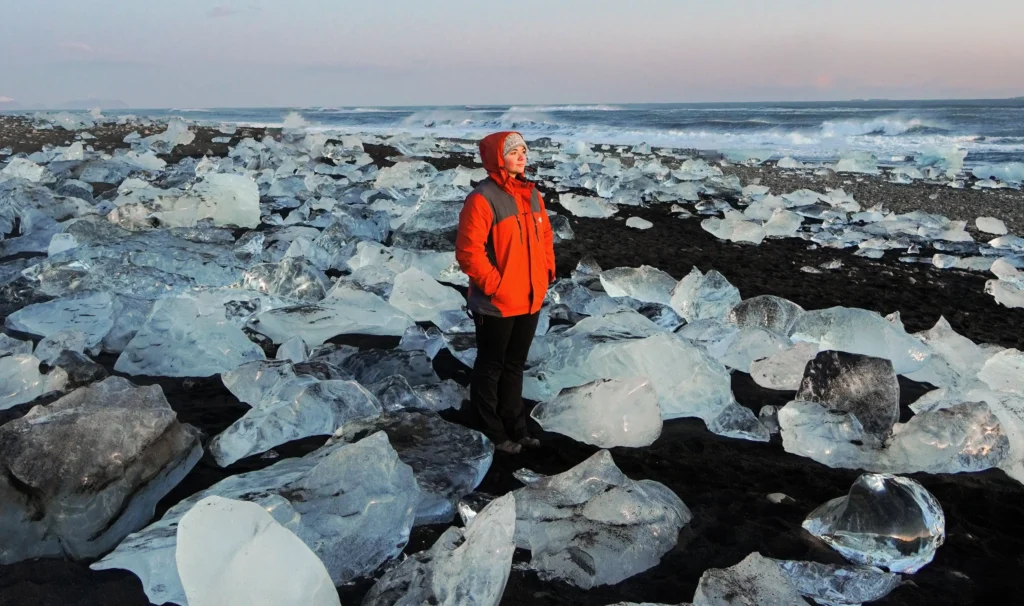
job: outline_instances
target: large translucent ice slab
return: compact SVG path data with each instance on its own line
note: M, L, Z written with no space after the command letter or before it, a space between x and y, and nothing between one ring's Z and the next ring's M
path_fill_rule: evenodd
M457 290L440 284L420 269L414 266L395 276L394 284L389 301L391 305L407 314L414 320L418 322L432 321L441 312L461 309L465 304L465 299Z
M612 297L630 297L639 301L669 305L672 291L678 282L668 274L654 267L644 265L637 268L622 267L606 270L600 273L600 281L607 294Z
M294 534L279 523L262 507L254 503L210 496L197 503L181 520L177 527L175 561L189 606L300 604L312 606L340 606L337 591L322 561Z
M530 415L547 431L560 433L582 442L604 448L650 446L661 434L662 418L657 394L646 378L632 378L623 380L603 379L577 387L565 389L552 400L538 404Z
M792 344L788 338L762 328L746 327L730 334L718 342L706 345L707 353L726 366L750 374L753 361L762 359L779 354L790 348Z
M298 335L309 346L316 346L336 336L346 334L359 334L389 336L401 336L414 322L411 318L373 293L350 288L332 290L331 296L316 304L281 308L262 312L252 319L250 325L255 331L268 337L278 344Z
M940 317L933 328L913 335L926 345L932 354L923 368L905 375L912 380L929 383L938 387L953 387L975 382L978 373L993 353L987 352L970 340L955 332L944 317Z
M939 502L916 481L909 478L884 474L863 474L852 486L848 495L831 500L814 510L802 524L806 530L824 541L853 563L882 568L898 573L914 573L932 561L936 550L945 542L945 517Z
M376 397L360 384L350 380L333 380L274 365L264 369L268 363L254 362L223 374L223 382L241 400L251 403L253 408L212 440L209 449L219 465L226 466L246 457L294 440L317 435L331 435L345 424L356 421L376 418L384 411ZM261 389L258 399L253 398L252 388L257 386Z
M4 410L20 404L30 402L40 396L56 391L60 391L64 389L68 381L68 374L63 370L57 367L47 374L41 373L39 369L41 361L30 353L9 355L0 358L0 410Z
M447 271L456 263L454 252L414 251L393 247L389 248L375 242L359 242L356 248L356 255L347 261L348 268L354 271L369 265L379 265L385 267L398 274L412 267L417 267L436 280L461 285L468 285L468 278L463 274L454 275Z
M578 217L593 218L607 218L615 215L618 211L618 206L598 197L583 197L572 194L564 193L559 196L558 203L570 213L574 216Z
M98 346L114 325L112 297L107 293L102 292L80 297L68 297L27 306L8 316L5 321L5 327L31 334L46 337L68 330L76 330L86 335L85 346L90 349Z
M323 299L332 286L326 275L304 258L286 257L280 263L274 264L268 263L255 265L244 273L241 287L296 301L315 302Z
M797 342L787 349L765 358L753 361L750 365L750 374L756 384L769 389L788 391L795 391L799 388L802 381L807 363L814 359L818 353L818 347L816 343Z
M231 476L175 505L157 522L130 536L114 551L92 566L96 570L118 568L130 570L139 577L149 599L158 604L172 602L185 606L187 602L175 562L176 530L181 518L205 497L216 496L253 502L263 507L276 521L295 534L321 559L336 585L348 582L373 572L384 562L400 554L408 540L418 496L418 488L412 470L399 459L384 433L377 433L355 444L326 446L302 458L287 459L262 470Z
M601 585L614 584L657 565L662 555L675 546L679 530L693 518L683 502L670 490L660 483L648 480L634 481L626 477L615 465L608 451L602 450L570 470L558 475L545 477L523 469L514 475L527 486L514 492L517 514L515 537L517 546L531 551L531 566L545 580L558 579L586 589Z
M458 501L478 486L491 466L494 450L493 444L483 434L460 425L448 422L431 412L403 411L373 419L346 423L332 439L351 443L377 431L385 432L398 453L399 458L413 469L421 492L416 511L416 525L446 523L454 519Z
M263 350L247 338L242 331L226 319L223 308L214 308L203 314L195 300L186 296L159 300L154 306L152 313L126 347L115 364L115 370L126 374L174 377L205 377L232 370L248 362L266 358Z
M1024 353L1014 349L1007 349L990 357L978 373L977 377L992 389L1024 396Z
M210 174L188 191L155 188L146 182L136 179L127 179L118 189L120 195L115 202L117 206L108 217L110 221L128 229L145 229L151 226L154 219L163 227L191 227L204 220L211 220L215 225L254 228L260 223L259 189L255 181L243 175L225 174Z
M875 312L856 308L835 307L826 309L804 312L795 324L791 336L794 341L818 342L820 351L832 350L890 359L897 374L906 374L922 368L926 363L930 355L928 348L904 331Z
M704 274L694 267L689 274L680 281L673 291L669 305L682 317L689 322L701 319L725 318L728 314L741 300L738 289L730 284L722 274L714 270Z
M741 213L728 213L724 219L712 218L705 219L701 223L702 228L716 237L728 241L760 244L767 235L760 222L746 221Z
M198 431L177 421L159 386L136 387L121 377L112 377L89 387L79 389L46 406L36 406L24 416L0 426L0 530L5 538L0 548L0 563L6 564L30 558L48 557L91 558L101 555L152 518L155 506L191 469L202 455Z
M804 312L802 307L786 299L771 295L762 295L741 301L730 310L727 316L728 321L742 328L763 328L784 337L788 337L797 321Z
M465 530L452 527L446 530L429 550L414 555L381 578L362 601L363 606L387 606L425 604L436 604L440 606L498 606L508 580L515 546L516 508L515 496L508 494L490 503L466 525Z

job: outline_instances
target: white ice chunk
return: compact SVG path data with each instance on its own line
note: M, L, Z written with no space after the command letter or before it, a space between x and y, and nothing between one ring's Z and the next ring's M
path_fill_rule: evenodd
M646 378L630 378L618 380L608 379L600 380L577 387L565 389L553 400L538 404L530 414L544 430L563 434L581 442L604 448L650 446L661 434L662 418L657 394Z
M999 235L1006 235L1008 232L1004 222L994 217L978 217L976 220L976 226L979 230L990 234Z
M418 268L412 267L395 276L394 285L388 302L397 309L409 315L415 322L431 322L440 312L462 309L465 304L465 298L455 289L442 285Z
M834 168L835 172L859 173L877 175L879 171L876 157L869 152L860 151L844 152Z
M639 217L634 216L626 220L626 226L629 227L640 230L646 230L652 228L654 224L651 222L646 220Z
M71 329L79 331L86 335L86 347L91 349L97 346L114 325L113 302L109 293L98 293L87 296L63 298L27 306L6 317L5 324L8 328L31 334L47 337Z
M695 266L689 274L680 281L673 291L669 304L678 314L689 322L702 319L716 319L723 318L741 301L738 289L730 284L724 276L714 269L703 275Z
M38 165L30 160L23 158L13 158L2 171L0 169L0 181L15 179L23 179L35 183L48 183L53 181L54 177L46 167Z
M882 599L903 583L900 575L886 572L874 567L858 567L840 566L804 561L787 561L775 560L796 589L819 604L830 606L858 605Z
M50 366L54 366L54 362L65 350L80 353L86 352L89 337L84 333L75 329L67 329L50 335L41 340L37 346L34 355L42 362Z
M1024 353L1014 349L1008 349L994 355L987 360L982 368L978 373L978 378L994 390L1020 395L1024 395Z
M702 574L694 597L693 606L794 606L804 603L803 598L776 562L755 551L733 567L722 569L709 569Z
M241 330L226 319L223 307L214 308L202 315L195 299L183 297L158 300L150 316L129 343L115 364L115 370L126 374L173 377L205 377L232 370L248 362L266 358L263 350L247 338Z
M156 504L184 478L202 455L199 433L193 427L179 423L159 386L136 387L121 377L112 377L88 387L78 389L49 405L34 407L24 416L0 427L0 533L5 538L0 548L0 565L40 557L94 558L110 550L130 533L139 529L152 518Z
M764 223L763 227L766 237L793 237L800 228L804 217L793 212L782 209L776 209L768 220Z
M30 341L22 341L11 337L4 333L0 333L0 357L11 356L9 355L33 354L33 343Z
M795 341L818 342L820 351L835 350L888 359L892 362L897 374L906 374L922 368L926 363L930 355L928 348L877 313L857 308L834 307L826 309L804 312L795 324L791 337Z
M980 179L997 179L1003 182L1018 184L1024 182L1024 163L1020 162L1011 162L1000 164L976 166L973 170L974 176Z
M671 299L672 291L678 282L667 273L654 267L644 265L637 268L622 267L606 270L600 273L600 281L606 293L612 297L629 297L643 302L658 303L668 305Z
M945 542L945 517L939 502L916 481L909 478L884 474L863 474L852 486L848 495L831 500L814 510L802 524L806 530L826 542L847 559L856 564L880 567L896 573L915 573L932 560L936 550Z
M762 359L753 361L750 366L750 373L756 384L769 389L788 391L796 391L800 386L807 363L814 359L818 352L818 347L816 343L797 342L790 348Z
M8 355L0 358L0 410L5 410L17 405L29 402L45 394L64 389L68 379L67 373L62 369L56 368L48 374L42 374L39 369L41 361L29 352L20 354Z
M340 606L337 591L322 561L293 533L281 525L262 507L254 503L211 496L202 500L183 516L177 528L175 561L189 606L272 606L287 604L300 604L312 606Z
M301 338L296 336L289 339L282 343L276 352L275 359L297 363L303 362L308 358L309 352L305 343Z
M558 203L575 217L596 218L608 218L614 215L618 212L618 207L601 198L595 197L583 197L572 194L564 193L559 196Z
M743 215L739 213L727 213L725 218L709 218L702 221L701 226L704 230L721 239L737 242L742 242L754 244L760 244L766 236L766 232L759 222L755 222L743 220Z

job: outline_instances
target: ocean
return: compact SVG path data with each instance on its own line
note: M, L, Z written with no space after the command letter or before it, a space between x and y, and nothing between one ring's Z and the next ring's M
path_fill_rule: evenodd
M280 126L289 113L298 112L312 129L388 134L402 131L448 137L477 138L497 130L516 129L528 138L547 137L560 141L582 140L588 143L634 144L645 142L653 146L713 150L771 150L777 159L788 155L804 161L830 161L847 151L869 151L883 164L899 164L928 149L967 149L966 165L1024 161L1024 98L997 100L895 101L881 100L834 102L477 106L422 107L378 107L134 110L134 114L159 116L176 115L203 122Z

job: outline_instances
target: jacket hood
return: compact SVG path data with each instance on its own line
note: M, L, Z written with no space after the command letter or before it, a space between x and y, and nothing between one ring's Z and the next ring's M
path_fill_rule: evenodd
M502 152L506 138L516 131L504 131L491 134L482 139L479 144L479 150L483 166L490 177L505 189L510 185L510 181L520 183L519 179L514 181L505 169L504 157ZM522 180L523 184L529 183Z

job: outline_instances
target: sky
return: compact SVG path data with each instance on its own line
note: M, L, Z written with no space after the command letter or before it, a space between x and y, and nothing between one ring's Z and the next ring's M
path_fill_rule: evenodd
M0 99L51 106L78 99L118 99L135 108L594 103L973 98L1024 96L1023 2L1019 0L683 0L520 0L493 2L465 0L173 0L0 0Z

